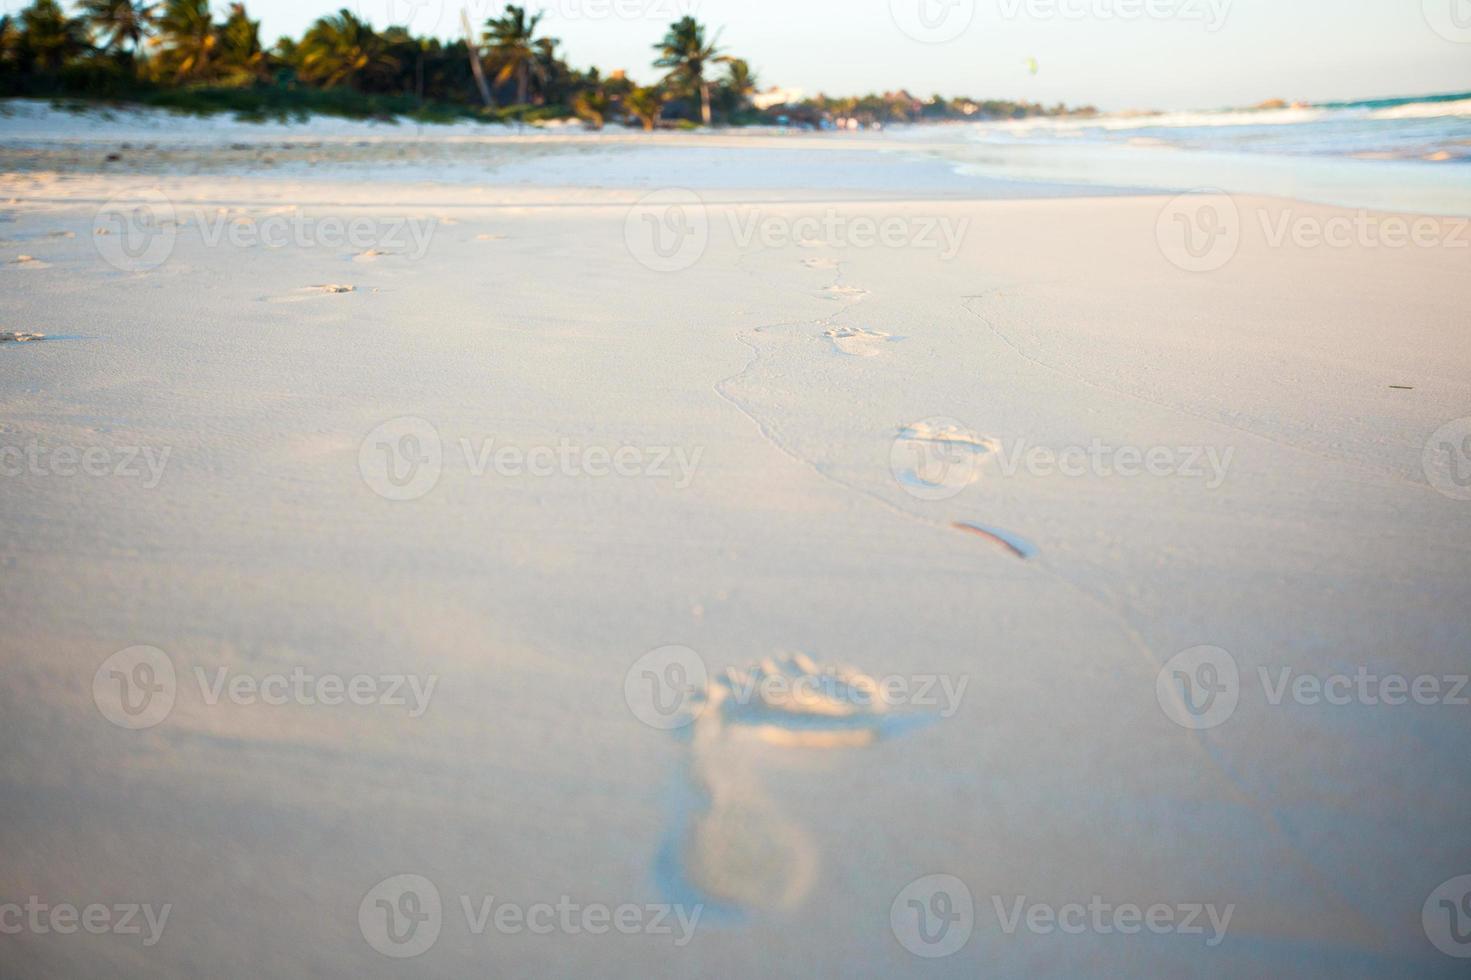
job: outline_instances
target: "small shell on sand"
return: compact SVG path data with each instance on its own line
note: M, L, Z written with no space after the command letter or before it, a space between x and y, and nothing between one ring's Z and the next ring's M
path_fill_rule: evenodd
M0 332L0 343L9 342L14 342L18 343L41 340L45 338L43 334L24 332L6 332Z

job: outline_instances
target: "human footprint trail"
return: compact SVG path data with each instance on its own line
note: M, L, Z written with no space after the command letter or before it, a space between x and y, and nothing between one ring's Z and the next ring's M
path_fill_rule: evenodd
M687 732L690 752L682 765L686 803L660 861L667 887L727 913L796 906L808 893L818 877L819 851L809 832L786 815L761 786L758 771L764 765L778 765L789 750L820 750L863 747L932 722L937 716L921 712L894 711L883 701L878 681L849 667L823 667L798 653L765 660L744 670L729 669L710 683L691 705L697 716Z

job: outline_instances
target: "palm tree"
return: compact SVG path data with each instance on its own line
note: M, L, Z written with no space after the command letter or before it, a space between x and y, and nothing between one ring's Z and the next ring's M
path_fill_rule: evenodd
M528 102L531 77L545 78L545 67L538 51L538 45L550 44L553 49L557 42L553 39L544 39L540 42L533 36L545 12L528 16L525 8L509 3L503 16L486 21L485 41L490 45L492 56L501 66L496 78L496 84L504 84L514 77L517 84L517 105L524 105ZM548 54L551 50L543 47Z
M0 16L0 66L9 66L18 59L21 35L13 17L7 14Z
M709 64L729 62L730 58L720 54L717 44L718 37L707 44L705 38L705 28L691 16L686 16L671 26L663 39L655 48L661 55L653 64L657 67L670 69L668 79L681 83L692 92L698 92L701 106L701 118L705 125L710 125L712 121L710 85L704 74Z
M344 7L336 15L322 17L309 29L298 48L298 54L303 77L310 81L318 81L328 87L345 83L355 87L364 80L398 70L398 60L387 53L385 41L368 25Z
M536 100L538 104L547 102L552 92L560 90L565 97L565 87L569 80L569 72L566 65L557 57L556 48L560 42L557 38L543 37L535 41L536 57L533 72L538 82L538 94Z
M112 53L120 53L126 48L136 52L152 29L155 15L155 4L133 0L82 0L81 6L86 20L95 36L102 41L102 50Z
M55 0L36 0L31 6L22 11L19 43L23 57L41 71L54 71L87 48L83 29L79 22L67 16Z
M163 48L165 65L172 71L176 81L207 78L212 70L212 59L218 43L218 37L209 7L209 0L165 0L164 10L158 20L159 40Z
M380 35L386 52L399 65L391 81L391 88L396 91L414 94L419 102L423 102L423 81L427 40L415 38L406 27L388 27Z
M260 40L259 22L250 19L243 3L237 2L231 4L226 20L219 30L218 55L218 64L238 81L263 80L268 74L267 57Z
M640 121L646 131L654 131L662 114L665 97L664 93L656 87L635 87L624 96L623 103L628 112Z
M577 116L585 121L591 129L599 130L603 128L606 116L611 107L612 99L602 86L578 91L572 98L570 107Z
M742 109L749 105L751 97L758 91L758 80L745 59L732 58L727 61L728 71L727 77L724 81L725 86L734 98L737 108Z

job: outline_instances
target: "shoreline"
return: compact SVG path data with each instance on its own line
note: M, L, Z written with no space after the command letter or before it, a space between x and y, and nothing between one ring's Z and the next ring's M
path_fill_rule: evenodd
M548 131L413 124L404 127L335 120L322 127L173 117L159 111L77 115L32 105L26 111L0 116L0 172L68 180L80 175L121 177L191 173L308 183L339 181L348 175L396 186L424 182L466 187L523 185L575 188L587 183L616 187L685 187L697 191L740 186L724 169L727 151L763 156L763 166L750 169L757 187L797 188L829 196L834 189L891 192L889 159L902 158L908 197L993 198L1178 194L1203 191L1247 197L1275 197L1376 212L1455 217L1471 216L1471 191L1463 164L1218 152L1105 144L1068 146L977 141L969 128L948 125L847 133L717 129L691 132L585 131L569 127Z

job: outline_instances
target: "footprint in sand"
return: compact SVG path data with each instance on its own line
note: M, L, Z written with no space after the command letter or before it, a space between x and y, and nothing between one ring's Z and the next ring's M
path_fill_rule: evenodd
M818 875L819 851L810 834L785 814L760 785L759 769L778 764L791 753L859 748L930 723L937 717L926 713L890 711L875 680L853 669L822 667L802 654L769 658L743 671L731 670L709 684L693 705L698 714L688 734L689 753L682 765L686 803L659 863L669 891L699 896L698 900L728 912L794 906L809 892Z
M856 302L869 294L868 290L855 286L839 284L827 287L822 291L826 298L836 301L843 301Z
M840 264L836 260L828 258L814 258L802 259L802 265L809 269L824 270L836 270Z
M265 301L275 303L288 303L299 302L323 296L347 294L357 292L357 287L349 284L324 284L304 287L284 296L267 297Z
M26 254L20 254L10 264L23 268L34 269L40 269L49 268L49 264L34 257Z
M983 464L1002 449L999 440L981 436L951 418L930 418L901 427L891 449L891 472L898 483L910 494L924 500L936 501L954 497L980 478Z
M860 357L874 357L879 355L881 345L895 342L899 339L886 333L848 326L838 326L825 331L824 336L829 339L835 348L843 354Z

